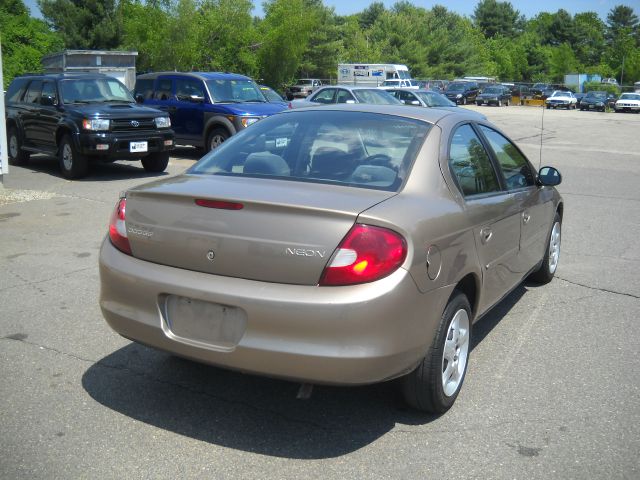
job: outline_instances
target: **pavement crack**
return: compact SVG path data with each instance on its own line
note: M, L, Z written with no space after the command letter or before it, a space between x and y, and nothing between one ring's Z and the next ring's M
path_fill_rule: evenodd
M636 295L628 293L611 290L603 288L594 287L560 277L556 274L555 278L570 284L586 288L592 290L613 294L630 297L636 299L640 299L640 295Z
M71 275L96 268L95 264L94 266L79 269L64 273L64 274L40 280L28 282L28 281L20 275L10 270L8 270L21 280L27 282L20 284L7 287L0 289L0 293L10 290L18 288L30 286L48 282L54 280L67 277Z
M288 422L313 427L327 432L331 431L327 427L319 423L304 419L300 419L288 416L276 410L260 407L245 401L228 399L211 393L195 386L180 383L162 379L145 372L136 370L123 365L116 365L108 363L103 360L98 360L86 358L51 347L27 340L21 335L8 335L10 336L0 337L0 340L18 342L86 363L99 367L123 373L127 373L159 384L181 389L195 395L204 396L219 402L234 406L241 406L254 411L262 415L267 414L278 417Z

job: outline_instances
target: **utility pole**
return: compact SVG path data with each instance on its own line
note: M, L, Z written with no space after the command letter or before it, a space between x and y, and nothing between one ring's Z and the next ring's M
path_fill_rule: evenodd
M8 155L6 133L5 111L4 92L2 56L1 42L0 45L0 191L4 189L4 175L8 173Z

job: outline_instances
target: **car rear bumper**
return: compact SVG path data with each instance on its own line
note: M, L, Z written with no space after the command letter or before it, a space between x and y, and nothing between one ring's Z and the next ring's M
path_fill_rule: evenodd
M169 151L174 149L174 132L170 129L159 131L135 132L82 133L77 135L80 154L91 156L97 156L109 159L138 159L148 155L149 153ZM131 152L132 142L146 142L146 151Z
M412 370L423 357L434 336L440 317L452 288L447 287L424 294L420 293L408 272L402 268L390 276L374 283L347 287L325 287L277 284L205 274L151 263L123 254L105 238L100 253L101 294L100 305L107 323L122 336L144 344L201 362L247 372L305 382L349 385L374 383L399 376ZM238 341L234 343L198 342L182 337L171 329L165 300L171 295L217 305L241 313L246 323Z

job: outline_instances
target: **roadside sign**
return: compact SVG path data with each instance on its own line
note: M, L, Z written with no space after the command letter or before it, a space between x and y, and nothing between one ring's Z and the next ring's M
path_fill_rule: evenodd
M1 42L0 45L0 116L0 185L2 182L3 175L7 174L9 169L8 162L8 155L6 133L5 115L4 90L2 60L2 53Z

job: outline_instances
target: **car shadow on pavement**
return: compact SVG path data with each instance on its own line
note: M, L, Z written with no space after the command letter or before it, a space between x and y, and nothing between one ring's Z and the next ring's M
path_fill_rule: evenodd
M317 459L338 457L367 446L400 425L424 425L439 420L440 416L415 412L404 404L397 380L379 384L359 387L316 386L309 400L297 400L296 395L299 384L229 371L181 359L132 342L93 364L82 376L83 389L97 402L128 417L190 438L225 447L277 457L303 459ZM483 340L527 290L520 286L479 323L474 346Z
M159 173L146 172L139 161L126 162L122 161L113 163L92 163L87 176L79 179L73 180L75 182L95 182L114 181L135 178L145 179L150 178L156 178L169 175L168 172L157 172ZM60 170L58 158L42 155L33 155L24 167L25 169L48 174L55 177L64 178Z

